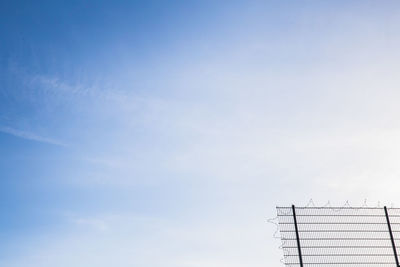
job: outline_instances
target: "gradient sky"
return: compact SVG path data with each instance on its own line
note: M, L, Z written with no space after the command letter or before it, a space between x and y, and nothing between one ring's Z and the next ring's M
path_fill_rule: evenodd
M400 204L400 75L400 1L91 1L3 1L0 7L0 265L10 267L205 267L280 266L279 241L272 238L275 228L266 221L275 215L275 205L305 205L311 197L319 206L329 201L339 206L349 199L353 205L361 205L366 198L372 207L378 202Z

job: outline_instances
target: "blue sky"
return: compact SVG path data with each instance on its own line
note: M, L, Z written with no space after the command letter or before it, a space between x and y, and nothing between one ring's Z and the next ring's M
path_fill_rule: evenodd
M0 229L0 265L11 267L117 266L208 267L274 266L280 264L279 242L271 238L275 229L265 221L275 214L274 205L306 204L311 197L319 205L329 200L339 205L350 199L354 205L361 205L366 198L372 206L378 202L399 204L397 191L400 172L399 109L399 2L393 1L152 1L2 1L0 5Z

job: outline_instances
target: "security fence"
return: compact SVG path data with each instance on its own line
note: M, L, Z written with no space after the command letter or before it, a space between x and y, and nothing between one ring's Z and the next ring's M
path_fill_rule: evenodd
M315 266L321 267L338 266L348 267L352 266L375 267L379 266L386 267L400 267L398 256L400 245L400 209L395 208L345 207L338 208L330 207L297 207L293 206L287 207L277 207L277 215L279 222L279 228L284 256L284 262L286 266L298 266L302 267Z

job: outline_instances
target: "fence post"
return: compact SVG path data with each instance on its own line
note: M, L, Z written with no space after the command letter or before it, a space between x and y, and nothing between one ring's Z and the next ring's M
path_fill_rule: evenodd
M397 252L393 235L392 231L389 217L388 213L387 208L388 207L384 206L384 209L387 223L390 236L393 250L396 263L396 266L399 267L399 262Z
M292 210L294 221L294 223L296 235L297 244L300 267L303 267L302 253L301 251L300 240L298 228L297 224L297 220L296 216L295 207L296 206L292 205ZM397 260L397 255L396 258Z

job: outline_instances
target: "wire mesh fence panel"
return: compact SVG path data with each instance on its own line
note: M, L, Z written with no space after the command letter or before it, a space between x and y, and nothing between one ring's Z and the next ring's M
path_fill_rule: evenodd
M321 267L336 266L341 267L360 266L367 267L371 266L394 267L399 267L397 255L400 247L400 209L390 208L370 208L364 207L360 208L344 207L340 208L324 207L292 207L277 207L277 213L285 265L290 266L316 266Z

